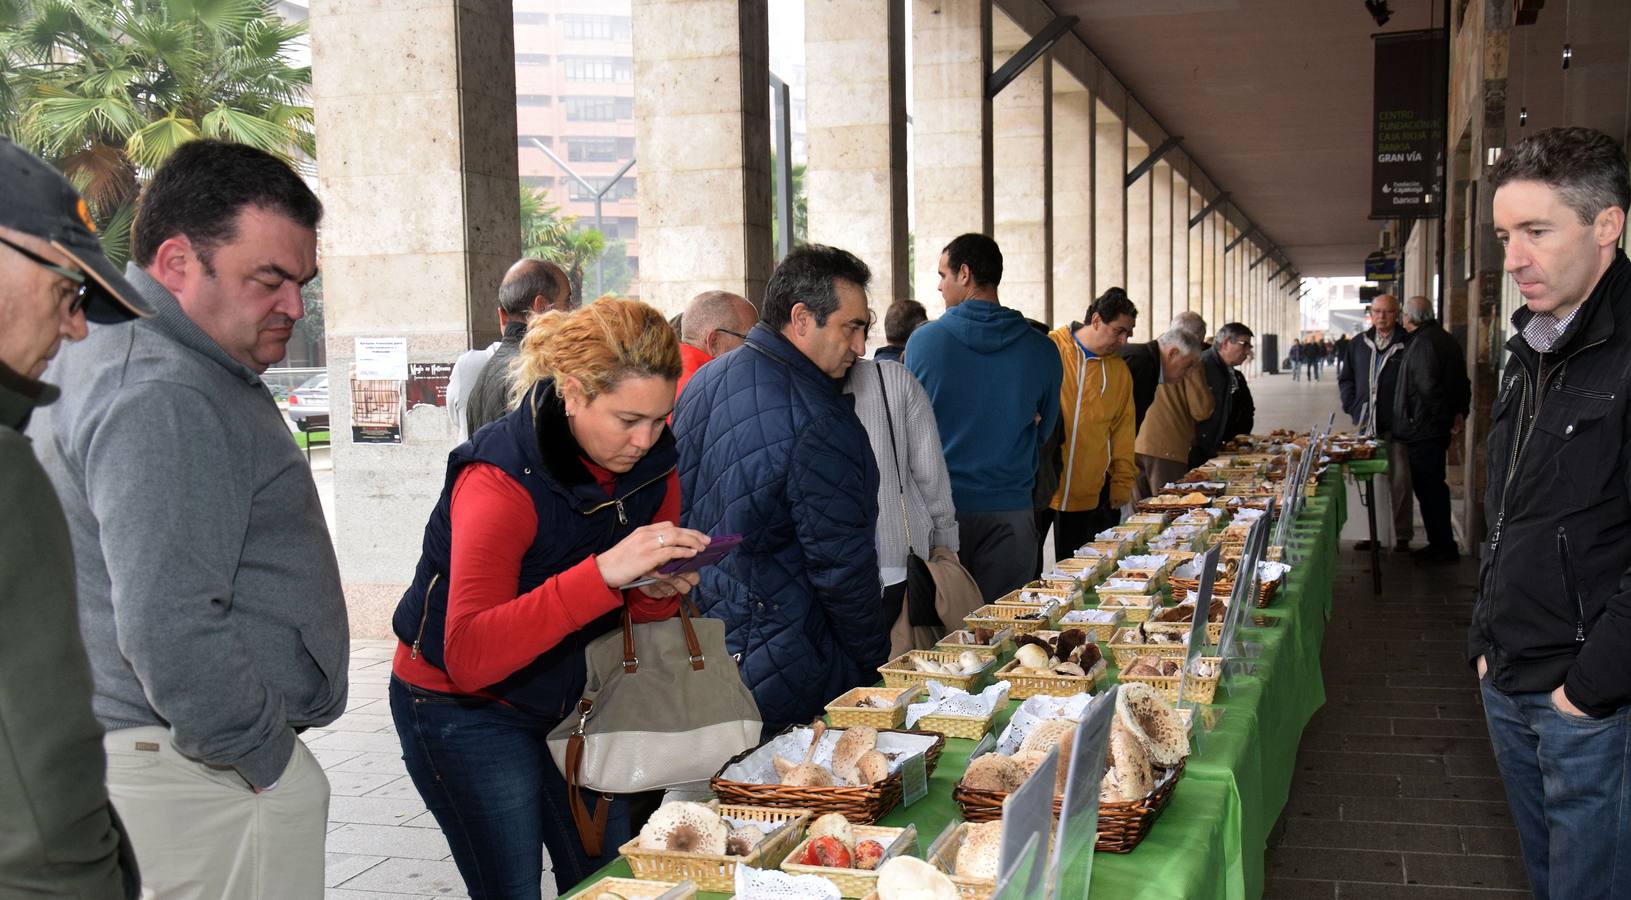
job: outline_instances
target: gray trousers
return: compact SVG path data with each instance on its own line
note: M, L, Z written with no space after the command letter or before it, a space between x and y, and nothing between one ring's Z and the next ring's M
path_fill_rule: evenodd
M1136 487L1138 499L1146 499L1160 494L1166 484L1180 481L1190 468L1186 463L1140 454L1134 456L1138 469L1138 475Z
M1034 511L1028 508L1014 511L984 512L957 511L960 546L958 553L961 562L979 588L983 600L988 603L1005 594L1022 587L1031 579L1036 558L1038 539Z
M1413 518L1413 488L1408 455L1408 444L1389 438L1387 442L1389 495L1393 517L1395 542L1408 542L1414 537Z

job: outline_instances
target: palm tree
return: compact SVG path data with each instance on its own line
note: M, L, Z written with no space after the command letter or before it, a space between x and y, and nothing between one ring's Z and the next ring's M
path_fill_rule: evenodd
M0 0L0 133L59 166L88 199L109 256L120 262L127 256L129 227L141 181L180 145L203 136L253 145L297 165L315 156L313 117L308 101L310 68L290 63L291 46L305 34L305 23L285 23L261 0Z
M584 265L599 259L606 249L606 239L603 233L592 228L578 227L578 217L560 212L559 207L548 202L542 194L526 186L521 186L519 196L523 256L553 261L567 272L572 287L572 302L574 306L582 305Z

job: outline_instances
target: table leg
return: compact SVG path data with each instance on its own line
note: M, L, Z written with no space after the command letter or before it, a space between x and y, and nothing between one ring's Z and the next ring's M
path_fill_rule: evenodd
M1382 593L1382 585L1380 569L1380 550L1377 532L1376 511L1376 500L1374 487L1376 478L1366 479L1366 504L1369 530L1373 588L1373 595L1378 596Z

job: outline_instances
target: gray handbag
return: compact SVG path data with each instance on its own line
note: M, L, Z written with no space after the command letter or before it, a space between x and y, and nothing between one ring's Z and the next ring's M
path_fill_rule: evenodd
M632 625L625 607L621 627L590 642L586 648L587 685L579 706L579 717L563 720L546 739L553 759L567 781L573 817L586 851L592 856L600 855L610 795L668 788L709 779L729 758L759 743L762 723L757 706L725 644L724 622L701 616L688 599L681 599L678 617L663 621ZM585 790L602 794L591 816L580 794Z

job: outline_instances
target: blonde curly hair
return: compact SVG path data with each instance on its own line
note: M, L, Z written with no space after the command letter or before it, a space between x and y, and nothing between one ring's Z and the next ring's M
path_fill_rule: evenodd
M570 312L550 311L531 319L512 368L513 386L511 400L512 408L541 380L554 378L557 395L565 378L575 378L581 383L589 400L614 389L623 378L653 376L677 382L682 369L679 341L668 321L654 308L636 300L604 298Z

